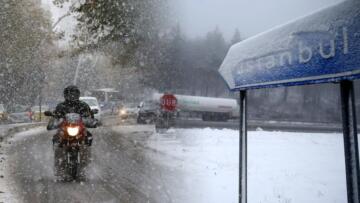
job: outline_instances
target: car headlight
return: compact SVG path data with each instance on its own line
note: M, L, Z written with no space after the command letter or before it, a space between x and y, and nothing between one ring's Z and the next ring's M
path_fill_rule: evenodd
M120 115L126 115L127 113L127 111L123 109L120 111Z
M67 132L69 135L70 136L77 136L78 135L80 130L79 127L67 127Z

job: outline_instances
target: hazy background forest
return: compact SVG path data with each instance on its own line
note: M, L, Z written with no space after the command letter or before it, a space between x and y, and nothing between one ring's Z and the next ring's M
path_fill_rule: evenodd
M140 102L154 92L171 92L177 94L195 95L213 97L227 97L238 98L237 93L229 92L218 70L230 46L245 39L241 34L241 27L235 30L232 39L225 39L220 28L216 26L203 37L191 38L184 34L180 25L171 17L172 9L167 0L155 0L147 1L135 0L111 1L89 0L77 2L62 0L55 0L54 3L60 7L66 5L70 7L70 15L77 19L77 24L68 46L60 45L65 36L65 31L56 27L57 22L52 20L50 11L43 8L40 0L23 0L21 4L11 0L3 0L0 6L0 40L2 44L0 51L0 102L6 105L9 110L14 110L16 105L26 105L31 106L40 102L59 102L62 98L62 90L67 85L73 83L76 69L80 72L77 84L84 93L99 88L111 87L121 92L123 102ZM334 84L260 90L249 91L249 116L253 119L329 122L340 122L340 105L338 85ZM356 82L356 92L359 102L360 84Z

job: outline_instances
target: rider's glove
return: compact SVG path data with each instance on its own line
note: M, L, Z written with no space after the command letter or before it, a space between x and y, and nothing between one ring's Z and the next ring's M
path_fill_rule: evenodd
M47 126L47 130L53 130L59 128L64 119L62 118L56 119L58 118L50 118L49 122Z

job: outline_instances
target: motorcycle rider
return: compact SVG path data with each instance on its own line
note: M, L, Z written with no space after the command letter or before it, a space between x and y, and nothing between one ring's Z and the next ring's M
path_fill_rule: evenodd
M47 127L48 130L58 129L65 117L69 113L76 113L80 115L86 127L94 128L97 127L97 121L94 116L88 104L84 102L79 100L80 96L80 91L78 87L73 85L70 85L64 89L63 96L64 94L65 101L57 105L55 111L53 112L53 116L50 120ZM53 137L53 143L55 147L54 159L55 169L55 176L59 177L59 180L63 180L64 172L65 168L62 158L66 152L63 149L59 133L56 133ZM88 147L83 148L80 152L80 156L84 158L81 161L83 167L86 167L89 163L91 159L91 152L90 147L92 144L92 134L87 130L85 139L85 143ZM84 172L82 169L80 177L84 177Z
M84 122L92 127L96 127L97 122L88 104L84 102L79 100L80 96L80 91L78 87L73 85L70 85L64 89L63 93L65 101L57 105L55 111L53 112L55 118L52 120L50 120L47 129L50 130L58 128L66 114L71 113L78 113L83 118ZM92 134L87 130L85 142L88 146L92 146ZM59 144L59 137L56 133L53 138L53 143Z

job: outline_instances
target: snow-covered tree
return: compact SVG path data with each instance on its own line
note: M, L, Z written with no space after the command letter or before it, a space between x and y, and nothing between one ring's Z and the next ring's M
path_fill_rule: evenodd
M149 0L145 1L141 0L85 0L74 3L71 7L72 11L75 15L78 22L77 27L77 31L74 37L75 46L78 50L91 49L95 48L106 52L116 63L127 64L131 63L137 65L138 61L135 56L142 46L149 46L149 43L156 39L163 31L161 28L165 23L167 18L164 18L164 14L167 8L167 0ZM70 0L54 0L55 3L61 6Z
M45 78L44 70L48 64L49 59L51 52L51 36L52 38L50 18L41 8L38 2L31 0L16 1L8 0L3 0L0 9L0 39L1 43L0 56L0 96L1 94L0 103L4 103L7 105L17 102L22 103L32 103L36 97L38 97Z

